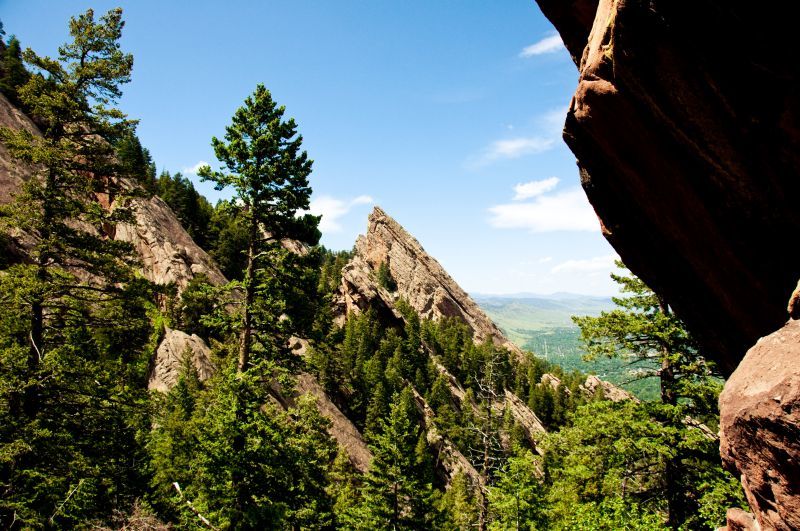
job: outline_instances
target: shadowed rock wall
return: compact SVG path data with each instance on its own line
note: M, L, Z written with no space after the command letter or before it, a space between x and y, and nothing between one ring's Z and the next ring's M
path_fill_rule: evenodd
M754 8L751 2L720 0L581 1L537 0L545 14L554 22L579 67L579 83L565 123L564 138L578 159L583 187L602 222L604 233L628 266L669 301L728 375L757 338L776 330L785 320L785 304L798 279L797 262L800 251L789 243L800 228L800 209L794 204L800 190L800 61L796 60L794 20L781 3Z

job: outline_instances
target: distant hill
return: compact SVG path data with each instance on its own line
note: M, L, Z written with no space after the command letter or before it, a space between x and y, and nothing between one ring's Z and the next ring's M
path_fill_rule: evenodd
M636 394L641 398L656 398L658 390L656 379L632 382L626 367L627 361L618 359L603 359L591 362L584 361L582 357L585 353L581 346L579 328L571 321L572 316L596 316L615 307L611 297L601 297L567 293L557 293L550 295L526 294L495 295L473 294L473 298L484 311L503 331L508 338L520 347L561 366L567 371L575 369L595 374Z

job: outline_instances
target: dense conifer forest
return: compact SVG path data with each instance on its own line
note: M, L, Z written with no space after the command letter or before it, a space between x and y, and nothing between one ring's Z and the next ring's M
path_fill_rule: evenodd
M203 167L200 175L233 196L212 206L182 174L160 171L136 135L136 122L115 105L132 74L133 58L119 47L124 23L120 9L98 17L90 10L69 20L71 38L52 59L22 48L16 37L3 37L0 52L0 91L34 121L42 136L3 127L0 138L16 164L35 166L35 174L0 211L0 248L19 241L22 255L0 255L0 527L12 529L65 528L140 529L712 529L722 524L728 506L746 507L738 481L721 469L717 437L720 378L665 302L625 270L615 278L623 292L614 311L576 319L587 351L594 357L632 356L644 361L661 394L654 401L610 400L602 390L586 391L586 374L566 371L528 351L519 356L489 341L475 343L470 327L459 319L425 320L400 296L391 313L377 307L336 320L332 304L352 252L334 252L319 246L319 218L308 214L312 166L297 125L262 84L235 111L223 137L210 139L222 168ZM132 221L131 200L156 195L166 202L194 241L211 256L229 282L219 286L199 274L183 288L146 281L133 245L114 239L114 226ZM179 379L167 394L146 388L153 358L167 328L198 335L210 348L214 372L202 379L187 350ZM360 432L373 458L366 472L358 469L343 446L329 434L331 421L321 413L313 396L293 391L301 374L312 374L330 400ZM533 431L518 420L508 395L535 414L543 429ZM382 289L393 293L398 285L381 266L373 273ZM291 346L299 337L308 343L301 356ZM97 198L114 198L112 209Z

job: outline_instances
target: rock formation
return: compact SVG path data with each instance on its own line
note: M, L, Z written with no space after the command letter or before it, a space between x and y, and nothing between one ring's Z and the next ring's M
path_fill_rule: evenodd
M367 233L356 240L355 256L342 272L342 286L338 303L338 315L343 316L351 312L360 312L378 300L391 308L398 299L403 298L423 319L438 320L444 317L458 317L470 327L477 343L489 339L517 354L521 354L520 349L506 338L500 330L472 299L402 226L378 207L369 216ZM391 291L379 284L376 273L382 264L386 266L391 277L396 285L396 289Z
M22 164L11 158L5 145L0 142L0 205L10 202L13 194L23 182L32 175L34 170L29 166ZM36 135L40 134L38 128L25 114L10 103L4 95L0 94L0 127L25 130Z
M203 381L212 376L215 368L211 360L211 351L202 338L194 334L189 335L181 331L165 328L164 337L158 347L148 381L148 389L160 391L166 393L176 384L184 365L186 356L190 357L191 363L197 373L199 379Z
M580 80L566 119L564 138L578 158L584 189L601 220L604 233L626 264L670 303L728 375L758 337L771 333L785 320L784 303L797 282L797 251L784 245L800 230L800 211L793 202L800 190L800 92L800 66L794 56L794 20L779 8L753 9L751 4L721 0L631 2L623 0L537 0L544 13L552 20L579 66Z
M302 373L297 377L296 396L310 394L316 401L317 407L321 414L331 422L329 433L347 453L350 460L356 469L363 473L367 471L372 460L372 454L361 434L356 427L330 399L314 376L307 373Z
M631 270L667 300L726 375L734 372L721 399L723 455L729 468L740 474L756 517L763 529L797 529L800 504L798 457L798 374L797 325L793 322L754 346L737 369L748 347L784 325L786 303L797 283L799 250L789 244L800 230L800 211L794 203L800 189L800 68L794 47L795 21L784 8L718 0L636 2L628 0L537 0L544 14L554 23L579 69L579 82L566 118L564 138L577 157L584 188L599 217L603 233ZM730 529L753 527L738 511L729 512ZM799 295L790 304L790 316L800 316Z
M367 233L357 239L354 256L342 271L342 281L337 299L334 303L339 322L343 323L347 313L359 313L372 307L385 322L401 322L402 318L395 308L396 303L402 298L423 318L436 321L446 317L457 317L468 325L476 343L490 340L496 345L507 349L510 354L521 358L525 356L521 349L507 339L501 331L470 297L403 227L379 208L375 207L368 219ZM540 420L521 399L508 389L492 407L501 414L507 408L518 425L522 427L530 443L539 451L537 444L545 430ZM448 378L451 397L459 407L474 407L474 404L464 404L465 394L459 383L435 357L433 366ZM585 391L593 395L600 386L609 398L619 400L632 395L595 377L587 380ZM561 381L554 375L546 374L541 378L544 384L557 388ZM381 285L379 274L381 267L386 267L391 285ZM446 449L446 441L436 443ZM452 464L460 460L454 456ZM428 436L438 440L436 434Z
M207 253L196 244L183 227L168 205L157 196L147 198L137 198L132 201L136 224L119 224L116 228L115 238L132 244L139 258L143 274L150 280L158 284L174 283L181 292L195 276L202 274L206 276L212 284L221 285L227 282L220 270Z
M603 396L607 399L614 402L619 402L625 400L634 400L638 402L638 399L630 393L608 382L601 379L594 375L589 375L581 387L589 396L593 396L597 394L598 390L602 388Z

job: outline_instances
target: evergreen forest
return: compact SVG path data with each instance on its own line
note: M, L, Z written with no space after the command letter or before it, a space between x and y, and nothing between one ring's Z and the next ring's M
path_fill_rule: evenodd
M7 529L278 529L607 530L714 529L724 524L728 507L747 507L739 481L720 466L717 401L723 381L669 305L620 264L614 279L622 291L611 311L574 318L588 358L636 363L655 391L646 399L612 396L603 386L587 388L587 374L562 368L529 351L513 352L490 340L477 341L470 326L460 318L424 319L404 297L385 263L373 271L376 286L394 302L342 315L336 307L343 276L356 251L333 251L320 246L319 216L309 215L313 161L304 148L300 126L260 83L210 141L220 167L204 166L198 174L231 197L212 205L182 173L161 170L136 135L137 122L117 105L133 73L133 57L122 48L123 12L117 9L99 15L87 10L68 21L70 38L53 57L41 56L4 32L0 44L0 90L9 103L29 117L39 133L2 126L0 141L13 164L33 168L33 173L0 209L0 493L0 527ZM143 257L133 244L114 236L136 220L137 204L156 199L166 204L188 234L226 277L223 284L199 273L186 283L157 284L143 274ZM208 345L209 375L199 370L190 348L181 353L180 372L168 393L148 388L158 348L170 330L180 330ZM315 381L328 401L353 425L370 459L366 468L354 458L316 396L299 383Z

